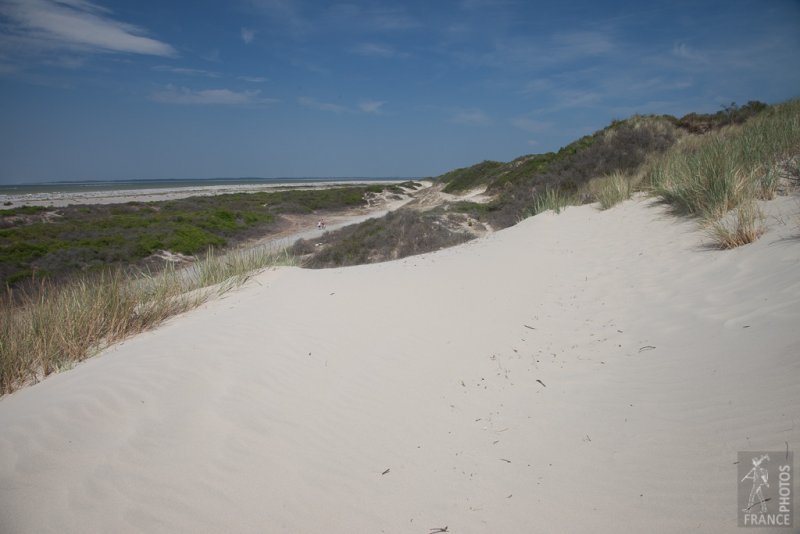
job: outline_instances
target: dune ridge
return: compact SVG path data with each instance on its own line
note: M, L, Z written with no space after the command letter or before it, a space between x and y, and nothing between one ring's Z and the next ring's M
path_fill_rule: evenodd
M800 412L800 294L797 198L787 196L765 204L771 229L756 243L728 251L712 250L694 222L671 217L664 207L640 196L605 212L588 205L540 215L489 236L452 249L387 263L318 271L284 268L262 273L249 286L125 342L74 369L0 399L0 532L422 532L447 527L449 532L718 532L736 529L736 451L793 449L800 440L796 414Z

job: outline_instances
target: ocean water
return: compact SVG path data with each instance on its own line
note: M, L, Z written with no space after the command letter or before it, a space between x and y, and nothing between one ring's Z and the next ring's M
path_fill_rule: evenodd
M204 179L169 179L147 180L109 181L83 181L24 184L0 185L0 195L19 195L51 193L95 192L110 191L173 188L185 188L209 186L250 185L288 185L306 183L344 182L350 181L377 182L386 182L411 179L396 177L373 178L353 177L312 177L310 178L226 178Z

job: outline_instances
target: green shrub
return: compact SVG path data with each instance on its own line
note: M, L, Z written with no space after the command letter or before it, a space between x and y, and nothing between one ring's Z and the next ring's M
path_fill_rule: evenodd
M304 266L315 268L343 266L386 261L424 253L459 244L473 238L471 235L447 224L446 219L436 214L403 209L389 213L381 218L375 218L325 234L313 244L306 240L298 241L291 250L294 255L308 255L303 262Z
M11 210L0 210L0 286L12 284L28 277L28 273L46 271L57 277L64 277L76 270L85 271L99 268L110 263L133 264L145 262L153 254L164 249L185 254L201 254L209 247L231 246L268 233L279 214L334 210L364 205L364 196L367 190L383 191L390 185L377 185L256 193L242 193L171 200L166 202L70 206L59 208L22 207ZM49 216L55 210L58 216Z
M175 227L170 238L165 239L166 249L184 254L193 254L202 251L211 246L221 246L225 244L225 240L222 238L198 227L182 223Z
M494 176L497 171L503 168L505 164L495 161L484 161L470 167L457 169L440 176L437 180L446 184L444 192L451 193L455 193L467 190L474 187L488 182L487 177Z

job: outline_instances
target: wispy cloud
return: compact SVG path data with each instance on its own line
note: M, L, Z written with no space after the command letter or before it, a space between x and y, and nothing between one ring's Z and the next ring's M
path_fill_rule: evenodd
M400 52L388 45L373 43L362 43L352 48L351 52L355 54L367 57L382 58L404 58L409 57L407 53Z
M88 53L127 53L171 57L178 56L177 51L168 44L147 36L145 29L113 19L111 11L85 0L4 0L0 5L0 14L11 22L4 29L8 36L17 40L20 45L29 49L55 49L62 50L66 48Z
M338 104L323 102L311 97L298 97L297 102L304 107L340 114L349 111L347 107Z
M491 124L492 120L486 113L479 109L475 108L458 110L451 117L449 121L457 124L470 125L478 125L482 126Z
M240 33L241 33L241 37L245 44L249 44L255 39L256 31L254 30L242 27Z
M162 103L185 105L222 105L237 106L274 103L275 99L262 97L260 90L248 91L236 91L228 89L215 89L197 90L169 85L164 89L151 93L151 100Z
M559 56L563 58L569 58L601 55L610 52L614 47L612 40L608 34L596 31L576 31L554 34L553 39L554 47Z
M557 68L564 69L566 65L590 61L594 62L613 57L618 48L613 32L589 31L581 32L568 32L544 33L532 35L512 34L502 36L483 46L478 42L473 46L466 46L460 41L454 46L442 49L442 53L452 56L464 65L484 67L511 72L529 72L544 68Z
M708 62L708 57L685 43L676 43L673 48L672 53L675 57L685 60L704 63Z
M205 54L200 55L204 60L215 63L221 63L221 54L219 50L215 48Z
M220 74L215 72L202 69L185 68L166 65L158 65L153 67L153 70L160 72L166 72L176 74L191 76L199 76L213 78L219 78Z
M255 76L239 76L238 79L244 81L252 83L263 83L269 80L265 77Z
M366 113L377 114L381 114L381 107L387 102L383 101L365 100L359 103L359 108L362 112Z

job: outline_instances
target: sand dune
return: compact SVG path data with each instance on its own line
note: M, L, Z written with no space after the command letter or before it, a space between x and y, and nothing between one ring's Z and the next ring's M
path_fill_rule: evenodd
M759 242L730 251L709 250L694 223L670 217L663 208L641 197L603 213L588 205L531 218L514 227L460 247L389 263L320 271L286 268L263 273L249 286L116 347L74 369L0 400L0 532L350 532L425 533L446 526L451 533L518 532L724 532L736 530L736 451L795 448L800 439L800 246L796 198L771 201L771 229Z

